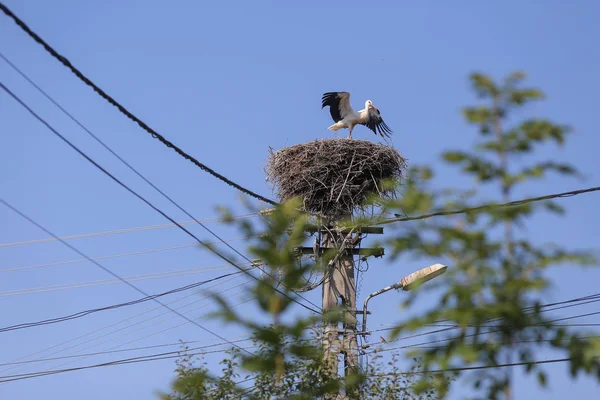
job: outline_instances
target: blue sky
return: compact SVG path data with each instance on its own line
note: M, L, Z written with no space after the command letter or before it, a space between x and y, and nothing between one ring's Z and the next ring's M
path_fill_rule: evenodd
M10 0L3 2L96 83L159 132L218 172L260 193L273 197L263 175L268 149L331 136L329 112L320 109L320 97L325 91L349 90L356 108L369 98L377 105L394 133L394 144L410 162L440 167L439 153L445 149L467 149L476 135L461 119L459 109L476 101L467 83L468 73L480 71L499 77L516 69L526 70L531 84L541 87L550 99L527 110L530 115L546 115L577 130L565 149L546 148L540 156L573 163L587 175L583 182L549 178L518 193L523 196L557 192L598 184L597 108L600 101L600 59L597 50L599 3L590 1L420 2L399 1L303 3L261 2L172 2L116 0L102 2ZM0 195L60 236L153 225L168 222L89 165L6 95L0 93ZM226 205L243 214L239 193L199 170L149 136L85 86L2 14L0 18L0 51L129 162L199 219L215 217L217 205ZM164 312L149 303L55 325L0 334L0 364L40 351L39 358L175 343L180 339L214 344L213 337L170 313L147 320ZM0 313L3 326L47 318L138 298L138 294L121 283L21 294L8 291L111 279L90 263L73 263L0 273ZM0 385L0 398L152 398L155 390L166 389L172 377L173 359L156 362L86 370ZM105 151L0 60L0 79L58 130L130 185L178 220L189 220ZM538 243L554 241L571 248L598 248L598 194L589 194L560 201L569 211L567 218L537 217L526 226L526 234ZM203 251L191 248L103 260L103 264L126 277L222 265L221 261ZM190 237L172 228L72 240L72 244L94 257L193 244ZM549 366L551 388L541 393L534 380L516 371L515 397L590 398L599 386L590 379L569 380L565 364ZM79 259L78 255L56 242L0 247L0 270ZM595 293L600 273L594 268L583 269L566 266L549 271L554 284L546 299L557 301ZM378 259L365 274L358 299L423 266L416 261L390 263ZM0 373L4 375L75 366L176 349L171 347L29 364ZM46 238L45 234L6 209L0 208L0 244ZM198 294L174 304L194 303L180 310L233 341L244 333L200 316L215 308ZM184 276L136 281L145 291L156 293L232 271L219 269ZM370 324L394 323L400 295L392 293L374 300ZM214 287L239 302L245 278L240 277ZM476 183L459 179L455 170L437 168L444 185L468 188ZM228 240L244 235L214 222L209 226ZM557 317L596 311L592 305L555 313ZM356 138L377 140L361 126L353 134ZM461 398L466 389L460 382L453 391L452 398ZM191 227L202 238L212 240L200 227ZM306 296L318 305L320 290ZM597 323L593 316L577 322ZM207 357L212 366L220 354ZM231 244L243 250L243 240ZM556 355L541 353L541 360Z

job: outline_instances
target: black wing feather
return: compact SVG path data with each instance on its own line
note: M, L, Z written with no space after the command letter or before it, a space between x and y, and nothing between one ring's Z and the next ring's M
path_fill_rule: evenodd
M375 113L369 112L368 114L368 118L365 123L361 123L371 130L377 135L378 134L383 137L391 137L392 131L383 120L378 109L377 109Z
M340 114L340 107L339 109L340 100L339 95L344 92L328 92L323 94L322 101L322 109L326 106L330 106L330 113L332 118L337 124L342 118Z

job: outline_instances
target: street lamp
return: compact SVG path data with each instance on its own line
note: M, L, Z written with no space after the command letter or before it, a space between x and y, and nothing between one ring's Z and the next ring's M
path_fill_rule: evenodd
M416 286L418 286L446 272L447 266L438 263L427 267L426 267L403 278L399 282L379 290L369 295L365 300L363 310L363 321L362 330L363 334L366 334L367 306L370 299L381 294L393 289L401 289L405 291L411 290Z

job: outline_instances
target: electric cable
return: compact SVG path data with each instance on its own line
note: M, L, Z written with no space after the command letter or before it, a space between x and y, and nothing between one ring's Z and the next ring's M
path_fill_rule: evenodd
M96 261L92 260L84 253L65 241L60 241L66 246L77 253L81 256L89 259L89 261L106 272L118 279L143 295L149 297L150 295L146 292L130 282L129 282ZM186 320L208 333L209 333L225 341L228 341L224 337L203 326L197 322L192 320L183 314L170 307L166 304L155 298L152 298L152 301L156 302ZM58 237L53 233L7 202L4 199L0 198L0 202L8 208L51 236ZM249 354L253 354L234 345L235 346ZM1 82L0 86L3 86Z
M457 210L440 210L430 213L417 216L411 216L386 219L374 222L373 225L383 225L398 222L402 222L426 219L438 216L445 216L461 214L484 210L498 208L511 207L540 201L558 198L564 198L597 191L600 191L600 186L596 187L593 187L565 192L518 200L505 203L490 203L484 204L474 207L470 207Z
M46 348L9 361L12 362L22 361L43 354L47 357L53 356L59 354L63 354L68 351L72 354L74 349L79 349L74 353L79 353L87 350L121 338L166 322L179 316L173 315L168 318L160 320L147 324L146 323L168 314L171 314L169 310L133 323L128 322L150 313L163 308L160 304L159 306L125 318L118 321ZM209 299L211 295L204 295L196 300L174 307L180 311L192 305L201 303L201 305L190 310L185 310L188 314L199 310L209 305L205 300ZM190 322L184 322L167 328L142 337L137 338L110 348L110 350L145 339L152 336L163 333L169 330L174 329ZM191 293L184 296L166 303L172 305L193 296L197 293ZM231 281L237 279L237 275L214 284L207 288L207 290ZM235 289L248 283L248 280L228 288L220 291L222 293ZM109 328L116 327L124 323L129 324L102 334L98 336L92 336ZM1 373L16 368L16 366L5 368L0 370ZM242 293L242 291L237 291L227 297L232 297ZM80 340L91 336L92 337L82 342ZM232 305L234 307L242 304L244 302ZM98 342L101 339L109 338L108 339ZM54 349L58 349L49 353L48 352ZM128 329L138 327L134 330Z
M4 90L52 132L82 156L114 181L132 194L171 222L175 224L182 230L211 252L220 258L234 266L239 270L244 271L241 267L198 238L186 228L180 225L172 218L155 206L142 196L118 179L86 154L62 135L37 114L19 98L2 83L0 81L0 87ZM321 312L306 305L275 287L273 289L290 300L317 314L321 314ZM245 272L247 275L258 281L261 279L246 271ZM62 241L63 244L70 246L67 242ZM318 307L308 300L304 299L316 307Z
M175 206L181 211L191 218L204 229L219 240L237 254L251 263L253 262L239 251L225 241L213 231L198 220L169 196L150 181L114 151L97 136L86 127L71 114L48 94L13 63L0 53L0 57L6 62L25 79L31 84L50 101L101 145L139 177L143 180ZM302 296L298 294L296 295L318 308L318 306Z
M85 281L53 285L33 287L29 288L9 290L0 292L0 297L4 297L42 293L64 290L93 287L122 283L119 279L102 279L104 280ZM203 273L209 273L226 270L235 269L228 264L222 264L210 267L203 267L146 274L127 276L123 278L131 282L170 278Z
M63 236L59 237L64 240L69 240L85 238L98 237L127 233L131 233L161 229L177 227L177 224L168 223L170 224L164 224L150 225L138 227L128 228L106 231L95 232ZM49 237L46 238L29 240L23 241L0 243L0 247L9 247L44 243L56 241L56 239ZM257 213L249 213L247 214L243 214L231 216L232 220L249 218L257 215ZM224 222L230 218L207 218L200 221L204 223L219 222ZM177 222L180 225L185 226L197 223L193 220Z
M34 32L8 8L4 4L0 3L0 9L8 16L33 39L44 47L44 49L65 66L87 85L91 87L94 91L130 119L135 122L144 130L150 134L153 138L157 139L167 147L171 148L181 156L209 174L242 192L266 203L273 205L277 205L278 203L241 186L215 171L188 154L154 130L106 93L74 67L68 59L61 55L39 36Z
M231 276L240 274L242 273L238 271L213 278L170 290L165 292L140 298L139 299L98 308L90 309L64 316L47 319L33 322L23 323L0 328L0 333L34 327L48 325L80 318L99 312L135 305L152 300L153 299L193 289L218 280Z

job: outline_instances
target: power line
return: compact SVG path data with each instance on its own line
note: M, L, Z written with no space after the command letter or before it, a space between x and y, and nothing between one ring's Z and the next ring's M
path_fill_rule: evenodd
M99 364L70 368L35 372L31 373L8 375L10 376L0 376L0 383L5 383L7 382L43 376L92 368L96 368L106 366L126 364L138 362L179 358L182 352L180 349L179 351L175 351L159 353L146 356L133 357ZM186 353L192 356L217 352L221 352L224 350L215 350L211 351L202 351L194 353ZM249 352L246 350L256 346L240 347L236 345L239 349ZM204 347L199 347L191 350L200 349Z
M193 216L128 163L72 115L15 65L3 55L0 52L0 57L40 92L49 100L107 150L164 197L186 214L197 223L236 253L244 258L250 263L254 263L207 227ZM116 106L130 118L134 120L143 128L169 147L174 148L176 152L183 156L214 176L237 188L243 192L253 196L268 203L276 205L278 204L253 193L229 180L207 167L202 165L196 160L184 153L178 148L167 141L154 131L150 132L149 128L141 121L134 116L105 94L90 81L89 82L100 95ZM313 303L299 295L298 296L317 307ZM292 300L303 306L305 306L297 301L286 295ZM319 312L306 307L312 311L318 313ZM80 78L84 76L76 73ZM27 28L23 23L22 27ZM72 67L73 72L77 71ZM16 22L18 22L13 14ZM18 101L20 99L14 98ZM24 107L25 105L21 102Z
M578 318L581 318L589 316L596 315L600 314L600 312L593 312L591 313L583 314L561 318L536 324L530 325L525 325L526 327L539 326L545 323L551 323ZM600 301L600 299L589 301L575 305L571 305L560 307L554 309L548 310L541 310L540 312L552 311L564 308L593 303ZM459 327L455 324L451 324L433 323L426 326L439 327ZM480 327L493 328L500 327L497 325L485 325L482 324L478 325L462 325L468 327ZM553 324L556 326L575 326L572 324ZM591 326L598 325L600 324L594 324ZM576 324L579 326L582 324ZM495 332L494 330L489 332Z
M449 338L433 340L407 345L389 348L377 349L364 353L367 354L372 354L410 348L427 348L427 345L431 345L435 343L439 343L448 342L454 339L463 338L475 337L490 333L498 332L498 330L488 330L490 331L481 332L462 336L458 336ZM420 334L408 336L397 339L385 341L382 341L370 344L366 348L374 345L394 343L398 341L417 337L449 330L453 329L451 327L446 329L441 329L437 331L427 332ZM556 324L556 326L596 327L600 326L600 324ZM522 341L514 342L514 344L520 343L537 342L547 342L552 340L534 340L530 341ZM386 328L384 329L374 330L370 332L384 331L388 331L395 328ZM582 339L600 337L600 336L586 336L584 337L579 337Z
M177 223L176 221L128 186L122 182L86 154L62 135L37 114L19 98L2 83L0 81L0 87L6 91L10 96L18 102L53 133L57 136L82 156L114 181L146 204L171 222L175 224L182 230L215 255L242 271L244 270L232 261L198 238L190 231ZM312 308L302 303L275 287L273 289L290 300L317 314L322 314L317 310ZM245 273L259 282L261 279L246 271ZM65 245L70 246L67 242L62 241Z
M368 374L367 377L384 376L399 376L418 375L437 374L453 372L472 371L485 369L508 368L508 367L538 365L554 363L559 363L571 361L571 358L560 358L562 359L535 360L524 362L519 362L499 364L492 364L476 366L459 367L440 369L427 371L396 372L372 374ZM143 356L120 360L99 364L91 365L68 369L58 370L42 371L35 373L9 376L7 377L0 377L0 383L16 380L32 378L59 373L69 372L77 370L115 365L152 361L178 357L177 355L173 357L168 355L176 352L168 352L147 356ZM190 356L210 353L208 352L199 352L197 353L188 353ZM250 377L240 382L235 385L247 382L254 378ZM244 390L251 391L257 387L253 386Z
M191 344L194 343L199 343L202 341L179 341L181 342L144 346L115 350L111 350L65 356L44 358L24 361L12 362L4 363L0 364L0 367L6 366L27 364L60 360L67 359L86 357L119 353L143 350L160 348L163 347L171 347ZM209 348L227 345L229 343L223 342L208 345L200 346L200 348ZM232 343L239 343L253 340L250 338L243 338L245 339L231 340ZM228 349L223 349L222 351L228 351Z
M465 208L457 210L441 210L434 212L417 216L409 217L411 216L388 219L380 221L374 222L374 225L381 225L399 222L418 220L427 219L432 217L453 215L466 213L488 209L511 207L550 199L570 197L591 192L600 191L600 186L571 191L553 194L503 203L489 203L474 207Z
M593 294L576 298L562 301L558 302L543 304L539 306L545 308L550 307L556 307L546 311L551 311L567 307L557 307L555 306L561 306L565 304L578 303L587 304L587 300L592 300L597 301L600 297L600 293L595 293ZM536 307L534 306L526 308L529 309L533 309ZM580 304L575 304L574 307Z
M145 323L171 313L167 310L158 314L134 323L129 322L163 308L160 304L158 306L125 318L107 325L58 343L46 348L10 360L10 362L15 362L25 360L35 356L41 356L48 357L71 350L92 342L97 342L92 346L85 346L81 351L106 343L107 341L98 343L97 340L117 334L126 330ZM196 303L202 302L210 297L209 295L203 295L199 299L183 305L173 306L180 311ZM232 281L237 279L237 275L218 282L206 288L207 290ZM197 294L194 292L168 302L169 305L173 305ZM142 327L141 329L146 329L172 319L168 318ZM127 322L127 325L121 327L102 334L99 336L92 336L98 333L106 330L110 328L114 328ZM219 292L224 293L244 285L247 281L221 291ZM122 334L118 338L126 336L140 330L139 329ZM14 367L0 369L0 373L16 368ZM190 310L185 311L189 313L199 310L203 306ZM227 297L232 297L242 293L239 291ZM88 337L91 337L83 342L79 341ZM114 337L108 341L116 340L118 337ZM137 341L135 340L123 344L128 344ZM178 327L182 325L177 325L171 328ZM164 330L157 333L162 333L167 330ZM175 314L172 318L177 317Z
M93 89L98 94L131 120L137 123L140 127L169 148L171 148L181 156L209 174L242 192L266 203L273 205L278 205L275 201L269 199L239 185L200 162L195 158L188 154L154 130L106 93L76 68L75 68L67 58L61 55L39 36L34 32L21 20L11 11L4 5L0 2L0 9L8 16L32 38L44 47L44 49L65 66L82 81Z
M189 245L184 245L162 248L158 248L145 250L134 252L123 253L94 257L90 257L94 260L112 259L137 255L140 255L153 253L198 247L198 244L187 244ZM56 262L23 266L3 269L0 269L0 273L9 272L13 272L25 270L58 266L85 262L89 261L86 259L77 259L73 260L61 261ZM252 238L252 236L242 238L228 239L227 242L246 240ZM209 244L215 244L219 242L206 242Z
M201 341L195 340L193 341L183 341L172 343L160 344L136 347L117 350L106 350L97 352L55 357L51 357L22 361L16 361L4 363L0 363L0 367L14 365L18 365L67 359L86 357L92 356L135 351L167 347L186 345L203 342ZM253 340L252 338L245 336L240 336L243 338L231 341L235 343L243 342ZM216 347L228 344L229 343L224 342L201 346L204 348ZM312 328L306 328L307 330Z
M581 318L588 316L600 314L600 312L595 312L582 315L573 316L567 317L552 321L547 322L552 324L554 326L577 327L595 327L600 326L600 323L589 323L571 324L573 323L565 324L555 324L552 322L558 322L564 320L568 320L572 319ZM444 326L451 327L456 327L456 325L450 324L433 324L427 326L431 326L444 327ZM497 328L499 325L481 325L478 327L487 328ZM543 324L535 324L533 325L525 325L525 327L537 327ZM497 332L500 330L491 330L493 331L481 332L484 333L490 333ZM474 325L467 325L467 327L474 327Z
M45 293L55 291L93 287L122 283L119 279L105 279L101 280L87 281L63 284L53 285L11 290L0 292L0 297L4 297L35 294L38 293ZM234 268L227 264L222 264L218 266L194 268L155 273L129 276L123 277L130 282L170 278L195 274L216 272Z
M65 57L60 54L32 30L7 7L0 3L0 9L8 16L32 38L44 47L44 49L65 66L81 80L103 98L136 123L143 129L159 140L168 147L172 148L183 157L217 178L245 193L267 203L277 206L277 203L253 192L239 185L216 172L186 153L155 131L107 94L82 73ZM600 186L592 188L527 199L501 204L493 203L460 210L449 211L445 210L419 216L396 218L378 222L377 225L403 221L418 220L436 216L460 214L485 209L513 206L561 197L568 197L584 193L600 190ZM77 123L108 150L153 187L170 200L170 198L140 174L124 160L113 151L62 107L5 57L0 54L5 61L33 85L51 101ZM175 205L179 206L171 200Z
M114 151L96 135L71 114L47 93L21 70L13 63L0 53L0 57L50 101L98 143L102 146L114 156L129 169L177 208L191 218L204 229L228 247L237 254L251 263L253 262L247 257L224 240L201 222L163 191L154 184L123 158Z
M169 352L131 358L123 360L118 360L107 363L98 364L91 366L86 366L66 369L43 371L25 374L19 374L1 377L0 383L16 380L25 379L57 373L68 372L76 370L105 366L132 363L136 360L140 362L159 360L167 358L176 358L176 356L172 357L165 357L171 354L180 353L181 351ZM60 359L83 357L87 357L95 355L103 355L117 352L141 350L145 349L177 345L178 343L161 345L146 346L115 351L105 351L86 354L75 356L67 356L25 361L26 362L0 364L0 366L18 364L50 361ZM482 366L455 368L422 372L420 373L436 373L491 368L497 368L521 365L534 364L541 364L551 362L560 362L550 360L548 361L535 361L531 362ZM429 344L429 342L422 343L394 348L378 350L378 352L409 348L420 347L424 344ZM226 343L218 343L211 345L207 345L192 349L193 350L204 348L220 346ZM250 340L251 339L247 338L233 341L237 343ZM211 352L201 352L189 354L192 355L206 354ZM225 350L217 350L213 352L221 352ZM566 362L569 359L561 359ZM381 374L385 376L391 374ZM405 373L412 374L416 372Z
M541 305L541 307L555 307L544 311L552 311L566 307L572 307L600 301L598 298L600 294L596 294L554 303ZM56 357L49 359L45 359L21 362L2 364L0 366L5 365L21 364L25 363L49 361L59 359L78 357L83 357L84 355L78 356L70 356ZM417 344L381 350L378 351L388 351L406 348L423 347L422 344L429 344L432 342L426 342ZM551 322L555 322L563 320L583 317L598 314L597 311L596 313L592 313L562 318L551 321ZM384 328L370 331L371 333L393 329L394 328ZM96 311L100 311L107 309L119 307L119 305L99 309ZM90 353L90 355L103 354L107 352ZM7 330L13 330L11 329L1 328L0 332ZM225 275L228 276L238 274L241 272L237 272L237 273ZM174 290L176 291L185 290L184 288ZM571 304L574 302L582 302L579 304ZM166 345L159 345L154 347L168 346ZM168 294L175 291L170 291L164 294ZM569 304L565 306L559 306L564 304ZM441 326L436 324L430 326ZM595 298L597 300L587 300ZM223 277L219 277L214 280L222 278ZM590 324L597 326L598 324ZM195 284L189 286L195 286Z
M22 28L39 43L43 45L51 54L66 66L81 79L90 86L103 97L131 119L138 123L143 128L166 145L175 149L178 153L196 164L200 164L195 160L188 156L146 125L141 121L131 114L118 103L111 98L79 72L68 60L57 53L13 14L0 3L5 13L13 18L18 25ZM234 183L221 176L217 176L218 174L207 167L202 165L197 165L206 171L229 184L255 197L265 201L265 199L257 197L258 195L244 191ZM431 217L438 215L449 215L461 212L446 212L442 214L432 214L428 216ZM463 212L474 211L486 206L479 206ZM600 187L581 191L581 193L596 190L600 190ZM547 197L545 198L540 198L530 201L537 201L554 197ZM518 204L507 204L497 206L513 206ZM421 219L426 217L421 216L413 219ZM573 191L570 195L575 195ZM554 196L557 197L564 197L562 196Z
M133 327L155 319L167 314L171 314L169 310L153 316L117 329L92 338L80 343L71 345L68 347L62 347L73 343L107 329L115 327L142 316L164 308L158 304L158 306L125 318L118 321L54 345L14 359L10 362L20 361L28 358L46 353L51 350L59 348L58 350L46 355L46 357L50 356L73 349L102 338L113 335ZM209 298L209 295L205 295L194 301L180 306L175 306L176 309L180 310ZM196 293L191 293L166 303L172 305L188 298L196 295ZM208 287L210 289L237 279L237 275L233 277L219 282ZM219 291L223 293L241 286L248 282L243 282L232 287ZM143 329L168 321L165 319L147 326ZM227 297L233 297L242 292L239 291ZM203 307L198 307L187 312L198 310ZM129 332L124 335L130 334L134 332ZM0 372L7 370L3 368Z
M520 362L500 364L494 364L477 366L459 367L449 368L427 371L396 372L372 374L368 374L367 377L384 376L401 376L418 375L439 374L451 372L456 372L477 370L488 369L503 368L528 365L535 365L566 362L571 361L571 358L564 358L560 359L536 360L525 362ZM254 386L248 389L254 389ZM152 361L150 359L146 361Z
M0 328L0 333L27 328L52 324L80 318L95 313L138 304L168 295L177 293L199 287L212 282L231 276L243 273L239 271L222 275L217 277L188 285L157 294L148 296L131 301L93 309L82 311L65 316L59 317L33 322L23 323L2 328Z
M16 366L25 364L38 363L67 359L81 358L85 359L91 356L102 355L124 352L135 351L157 348L178 346L184 344L198 343L201 341L188 341L172 343L153 345L129 348L118 350L112 350L126 344L132 343L139 340L148 338L149 336L146 337L137 339L103 351L65 356L53 357L49 357L23 361L16 360L9 362L0 364L0 367L5 366ZM206 348L222 346L228 343L224 342L201 346L202 348ZM232 342L237 343L252 340L251 338L242 335L243 339L236 340L232 340ZM150 335L150 336L164 332L164 330ZM9 370L14 368L3 369L3 371ZM227 351L226 349L218 351Z
M187 324L185 321L177 325L161 330L163 331L154 332L143 337L139 337L133 340L113 346L105 350L109 351L120 348L123 346L146 339L167 331L178 327ZM61 364L60 364L55 368L60 368L72 364L78 360L72 360ZM254 298L249 298L231 306L232 308L246 303L249 301L256 299ZM203 308L206 304L201 307L188 311L190 312L195 311L200 308ZM210 313L206 313L199 317L202 318L206 317ZM79 359L80 361L85 359L89 357L86 356ZM97 345L86 347L89 348L99 346ZM144 328L145 330L148 326Z
M252 263L250 259L229 244L213 231L198 220L170 197L151 182L115 152L74 117L70 114L13 64L9 62L9 64L25 77L31 83L58 107L65 113L83 129L131 170L174 205L191 218L204 229L236 253L249 262ZM4 87L9 93L35 116L42 122L46 124L48 128L53 129L39 117L21 101L5 87ZM65 138L57 132L53 130L60 137L69 144L82 155L99 167L99 166L73 145ZM308 302L318 309L318 306L297 293L297 296ZM161 211L157 209L144 199L131 190L132 193L160 212ZM276 279L276 278L267 273L271 278ZM286 295L291 300L295 301L292 298ZM112 176L118 183L121 183ZM314 312L316 310L308 309ZM296 301L299 305L301 303ZM8 61L4 56L3 58ZM127 187L122 184L122 186Z
M156 225L152 225L114 230L62 236L58 238L65 240L71 240L75 239L95 237L112 235L126 233L130 233L177 227L177 224L160 224ZM37 239L22 241L4 243L0 243L0 247L8 247L26 245L44 243L56 241L55 238L48 237L48 238ZM229 218L213 218L201 220L202 223L217 222L223 222L229 219L241 219L255 216L257 213L236 215ZM191 221L186 221L178 222L179 225L185 226L197 223L192 219Z
M538 305L544 309L539 312L547 312L575 306L585 305L593 302L600 301L600 293L553 303ZM449 338L433 340L410 345L375 350L365 353L366 355L376 353L402 349L423 347L428 344L448 342L454 339L462 338L475 337L486 334L501 331L498 329L492 329L487 331ZM383 344L387 344L400 341L458 329L460 326L456 324L449 324L445 325L444 324L429 324L426 326L447 326L443 328L435 330L418 333L390 340L383 340L379 342L369 344L366 348L374 345ZM555 324L557 322L600 314L600 312L589 313L560 318L548 321L545 323L551 323L555 326L572 327L596 327L600 326L598 323L568 324ZM391 331L397 328L398 324L390 324L392 327L371 330L365 333L371 334L377 332ZM530 325L528 327L542 326L543 322L538 324ZM492 325L480 325L484 327L492 328L497 327ZM493 322L500 318L490 319L486 322ZM523 311L532 309L535 307L525 307ZM574 302L581 302L578 304L571 304ZM569 304L565 306L562 304Z
M410 348L428 348L427 345L431 345L437 343L441 343L448 342L455 339L462 338L467 338L480 336L486 334L498 332L498 329L482 332L442 339L427 341L409 345L380 349L376 349L364 354L372 354ZM385 341L374 343L369 346L386 343L392 343L397 341L426 335L454 329L456 328L448 328L435 331L409 336L393 340ZM600 326L600 324L557 324L554 326L585 327L595 327ZM535 340L531 341L523 341L515 342L515 344L519 343L536 342L546 342L551 340ZM583 339L585 338L600 337L600 336L591 336L587 337L580 337ZM389 328L387 329L381 329L380 331L390 330L394 328ZM428 347L432 348L432 345Z
M131 114L118 103L90 81L65 58L58 53L36 34L11 11L0 3L0 8L34 39L83 81L90 86L100 95L137 123L144 129L189 160L194 162L195 160L167 141L132 114ZM461 214L486 209L516 206L534 202L556 198L567 197L600 190L600 186L591 188L543 196L504 203L491 203L459 210L442 210L428 214L412 217L404 217L385 220L375 223L379 225L404 221L419 220L437 216ZM37 89L48 99L60 109L89 134L140 177L166 198L216 237L220 238L196 219L148 180L111 149L58 103L1 53L0 57ZM271 204L278 204L255 194L246 192L246 189L239 187L244 192ZM240 252L229 246L234 251L244 257ZM316 305L308 300L304 299L316 307ZM233 182L228 182L237 188Z
M119 321L52 346L9 361L14 362L25 360L31 357L47 353L44 357L49 357L79 348L75 353L94 348L114 340L163 323L177 317L177 315L173 315L169 318L157 321L145 326L140 325L170 313L168 310L164 312L134 323L132 323L120 328L89 339L85 341L65 347L64 346L109 328L111 328L162 308L162 306L159 306L126 318ZM125 345L131 344L182 326L190 322L184 322L139 338L105 349L105 351L116 349ZM199 302L203 304L193 309L185 311L189 314L207 306L209 303L202 301L211 298L208 294L198 299L175 308L181 310ZM136 330L123 333L110 339L98 342L99 339L105 338L122 332L128 329L139 326ZM167 303L168 304L173 304L195 295L197 293L192 293ZM248 282L243 282L232 287L222 290L221 294L246 284ZM209 289L237 278L233 277L223 282L217 283L209 287ZM0 370L1 373L18 367L17 365ZM237 291L227 297L232 297L242 293L242 291ZM249 300L231 305L232 308L243 304ZM209 314L203 314L198 318L204 318ZM60 348L48 354L49 350ZM96 343L80 348L81 346L92 343Z
M415 371L400 373L391 373L375 374L375 376L399 376L412 375L435 374L453 372L467 371L487 369L501 368L518 366L529 365L533 365L555 363L566 362L571 361L571 358L563 358L561 359L539 360L535 360L527 362L521 362L475 366L465 367L460 367L441 369L429 371Z
M89 365L70 368L41 371L24 374L17 374L5 376L0 376L0 383L4 383L14 381L39 377L43 376L88 369L119 365L152 361L176 358L181 357L181 351L175 351L171 352L166 352L117 360L96 364ZM375 374L370 376L396 376L411 375L434 374L465 371L511 367L517 366L567 362L571 360L570 358L561 358L563 359L540 360L535 360L527 362L520 362L501 364L448 368L429 371L414 371L402 373L389 373ZM186 352L188 356L200 355L209 353L210 352Z
M150 295L138 287L124 279L112 271L96 261L92 260L85 254L67 242L65 241L60 241L66 246L77 253L81 256L89 259L89 261L129 286L143 295L150 298ZM152 301L156 302L176 314L205 331L227 342L227 339L194 321L183 314L170 307L156 298L152 298ZM45 233L58 238L56 235L7 202L4 199L0 198L0 203L1 203L37 227L45 232ZM234 344L232 344L236 347L240 348ZM252 354L245 350L247 353ZM1 82L0 86L3 86Z
M540 308L544 308L539 312L546 312L553 311L564 308L583 305L598 301L600 300L600 293L594 294L558 302L538 305ZM447 327L430 331L423 332L386 341L385 343L389 343L444 332L458 329L460 326L456 324L452 324ZM562 321L568 319L578 318L598 314L596 313L589 313L591 314L586 314L556 319L547 322L552 323ZM600 326L600 324L555 324L558 326ZM368 331L368 333L387 331L396 329L397 325L393 325L392 327ZM484 334L497 332L499 330L489 330L489 331L471 334L464 337L472 337ZM425 342L420 344L428 344L448 341L456 338L434 340L429 342ZM435 324L431 324L427 326L445 326L443 325L436 325L440 322L450 321L448 320L442 320ZM536 307L524 307L523 311L531 310ZM498 320L499 318L494 319L490 319L486 322L493 322ZM384 341L372 344L370 345L384 343ZM575 302L579 302L579 304L571 304ZM568 304L568 306L563 305Z

